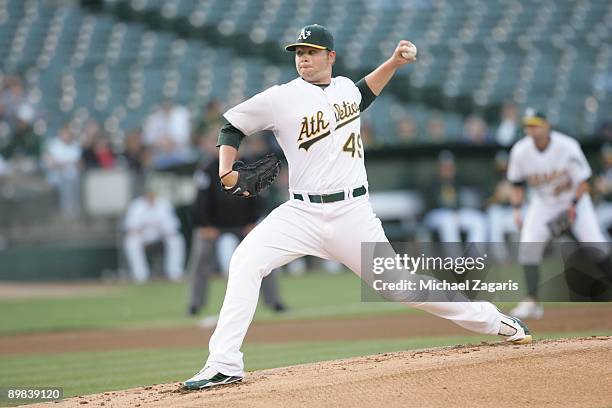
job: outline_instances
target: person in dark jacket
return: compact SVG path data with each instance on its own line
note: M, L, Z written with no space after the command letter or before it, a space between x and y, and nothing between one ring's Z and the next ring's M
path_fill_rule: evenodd
M240 242L264 215L265 205L263 198L241 199L223 192L218 173L218 154L214 155L203 162L194 175L197 190L197 194L192 207L192 218L194 229L189 267L190 281L188 315L197 315L202 307L206 305L208 298L208 282L211 275L217 268L217 259L222 274L227 275L229 268L229 261L233 252ZM285 307L279 298L279 294L276 273L275 271L263 280L261 288L265 304L277 312L285 312ZM211 151L219 152L216 148ZM214 323L211 319L210 324Z

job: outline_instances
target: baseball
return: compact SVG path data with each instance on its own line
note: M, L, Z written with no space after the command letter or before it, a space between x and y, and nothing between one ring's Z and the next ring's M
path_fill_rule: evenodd
M401 56L406 59L411 59L417 56L417 49L415 45L411 43L403 47L405 50L401 52Z

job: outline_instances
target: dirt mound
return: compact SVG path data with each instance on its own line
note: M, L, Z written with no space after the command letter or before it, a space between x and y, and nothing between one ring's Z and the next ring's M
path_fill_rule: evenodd
M73 398L51 405L57 407L95 406L116 407L188 407L195 406L218 407L362 407L366 406L405 407L409 406L430 407L466 406L473 407L510 407L523 406L552 407L589 407L609 405L612 401L610 361L612 356L612 336L539 341L531 345L519 346L503 343L489 343L401 352L273 369L250 373L243 383L206 391L184 392L179 383L167 384Z

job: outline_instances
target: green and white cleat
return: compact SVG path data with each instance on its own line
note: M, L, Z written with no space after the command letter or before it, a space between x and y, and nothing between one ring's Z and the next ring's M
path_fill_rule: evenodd
M498 334L507 338L505 340L514 344L528 344L532 342L532 337L531 333L528 328L520 319L513 317L507 316L502 314L501 323L500 329Z
M183 383L183 388L189 390L196 390L234 383L242 381L243 377L237 376L229 376L221 373L211 367L205 367L192 377Z

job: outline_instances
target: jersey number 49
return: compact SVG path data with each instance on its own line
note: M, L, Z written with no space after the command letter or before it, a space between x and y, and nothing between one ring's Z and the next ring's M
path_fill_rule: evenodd
M360 159L361 158L363 149L361 138L360 134L351 133L343 147L343 151L351 153L351 157L355 157L356 153Z

